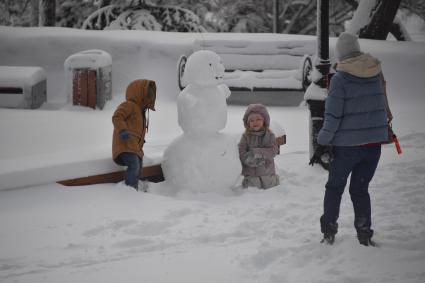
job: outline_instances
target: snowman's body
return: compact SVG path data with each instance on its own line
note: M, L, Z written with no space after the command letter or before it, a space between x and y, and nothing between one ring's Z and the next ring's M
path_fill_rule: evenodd
M180 126L186 134L195 135L205 135L214 134L223 129L227 122L227 110L226 97L218 86L209 86L189 85L182 91L177 100L178 112L178 121Z
M178 112L178 122L184 133L170 144L164 153L164 159L162 165L166 181L179 190L199 191L206 192L228 190L236 183L241 171L236 138L219 132L224 128L227 122L227 108L226 99L230 93L226 85L221 84L224 68L218 55L210 51L202 50L191 55L187 61L185 74L188 85L179 95L177 102Z

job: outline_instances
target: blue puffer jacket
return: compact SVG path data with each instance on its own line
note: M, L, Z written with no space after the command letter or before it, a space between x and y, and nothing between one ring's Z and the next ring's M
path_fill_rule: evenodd
M382 142L388 140L388 131L386 105L386 99L379 75L381 71L379 61L368 54L363 54L360 56L348 59L339 63L337 69L337 73L332 77L328 96L325 105L325 117L324 124L318 135L318 143L324 145L349 146L353 146L365 144Z

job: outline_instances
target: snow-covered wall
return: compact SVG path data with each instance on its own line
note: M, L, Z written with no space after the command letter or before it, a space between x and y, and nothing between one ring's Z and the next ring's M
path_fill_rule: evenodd
M190 34L176 33L170 33L168 37L156 32L142 31L91 31L61 28L20 28L0 27L0 65L8 66L38 66L43 68L47 71L48 102L57 103L62 103L66 101L66 94L64 68L64 62L70 56L83 50L96 49L104 50L112 56L113 94L123 93L131 80L143 78L153 79L157 81L158 91L173 96L177 95L177 84L176 80L170 83L164 83L164 80L170 77L176 78L176 66L178 58L182 54L191 52L190 46L194 36ZM174 48L169 48L171 43Z
M173 33L142 31L92 31L62 28L13 28L0 26L0 65L23 66L40 66L47 71L48 103L66 103L66 89L64 69L64 62L70 56L83 50L98 49L108 52L112 57L112 73L113 95L123 94L127 85L134 79L145 78L156 80L158 88L159 99L166 98L175 99L179 91L177 83L177 65L179 57L183 54L188 55L199 48L196 43L204 40L211 41L223 40L246 43L251 41L256 46L261 46L267 54L268 42L302 42L314 40L314 37L308 36L273 34L183 33ZM275 49L274 45L269 48Z

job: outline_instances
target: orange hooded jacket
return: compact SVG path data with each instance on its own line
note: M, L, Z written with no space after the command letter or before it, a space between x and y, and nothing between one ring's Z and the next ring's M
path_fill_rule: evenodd
M124 165L120 160L119 155L124 152L135 153L142 159L144 154L143 149L145 133L147 129L147 122L143 110L150 109L155 111L156 85L154 81L146 80L135 80L128 85L126 92L126 101L125 101L119 105L113 115L112 120L114 126L112 146L112 150L113 160L120 165ZM129 140L122 140L119 133L123 130L127 130L130 135ZM153 89L153 94L149 92L149 88Z

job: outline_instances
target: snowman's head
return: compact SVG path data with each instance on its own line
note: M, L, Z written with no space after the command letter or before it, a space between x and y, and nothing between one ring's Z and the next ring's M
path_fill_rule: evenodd
M208 50L199 50L190 55L186 63L184 75L185 79L188 84L192 84L204 86L217 85L221 83L223 78L225 68L222 63L219 55L212 51Z

